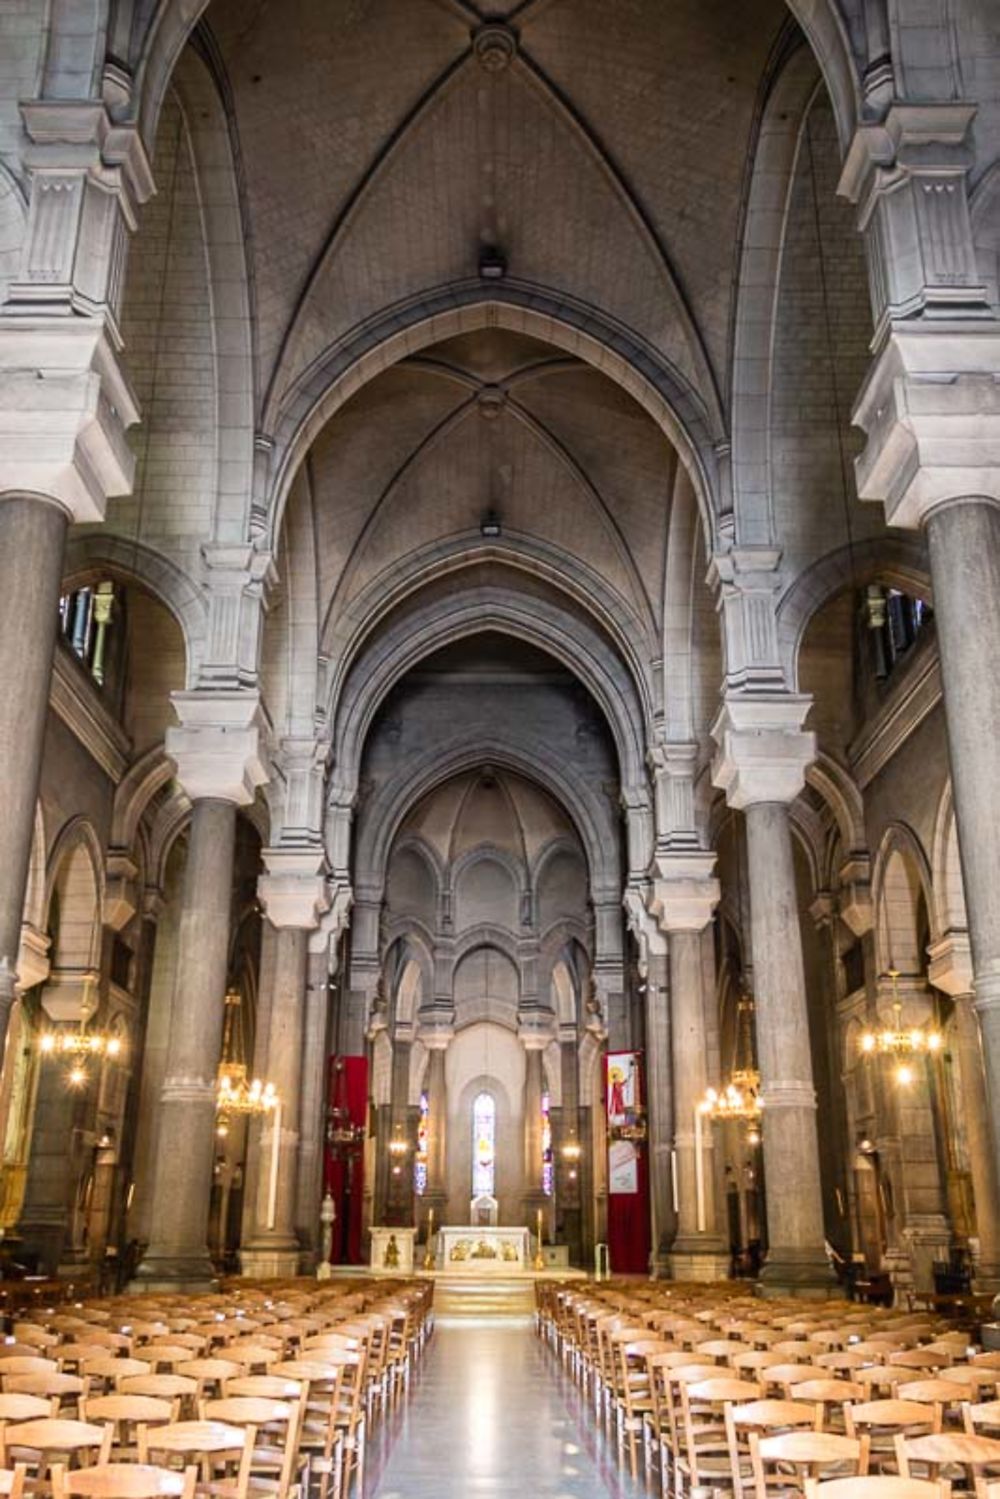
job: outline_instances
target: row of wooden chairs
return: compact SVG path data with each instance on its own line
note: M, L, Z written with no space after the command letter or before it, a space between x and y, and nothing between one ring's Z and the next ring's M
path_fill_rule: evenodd
M431 1329L432 1287L429 1282L368 1281L355 1286L239 1287L218 1296L77 1304L72 1308L39 1309L13 1326L0 1355L0 1493L61 1493L141 1499L162 1493L230 1499L294 1499L315 1492L323 1499L361 1499L368 1428L404 1396Z
M1000 1499L1000 1357L969 1346L969 1334L935 1317L832 1302L806 1309L801 1302L759 1302L720 1287L637 1288L629 1283L601 1287L539 1283L537 1329L579 1387L595 1421L637 1479L640 1466L647 1485L657 1483L664 1499L685 1499L701 1490L744 1499L803 1494L820 1479L861 1483L956 1485L955 1493Z

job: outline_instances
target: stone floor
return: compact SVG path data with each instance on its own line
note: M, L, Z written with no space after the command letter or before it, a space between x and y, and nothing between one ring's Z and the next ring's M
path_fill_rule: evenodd
M380 1448L372 1453L367 1494L372 1499L490 1499L502 1495L516 1499L550 1496L556 1499L637 1499L641 1489L619 1473L613 1454L601 1440L574 1387L536 1337L530 1318L439 1319L411 1400L387 1429Z

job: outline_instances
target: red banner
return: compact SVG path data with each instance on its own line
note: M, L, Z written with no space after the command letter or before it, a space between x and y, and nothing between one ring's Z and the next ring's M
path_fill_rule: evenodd
M605 1059L605 1099L608 1153L607 1235L612 1274L642 1274L648 1271L651 1244L650 1237L647 1136L642 1053L635 1051L608 1052Z
M325 1150L325 1188L332 1196L336 1214L333 1225L331 1263L361 1264L362 1224L364 1181L364 1141L368 1115L368 1060L362 1054L330 1058L328 1078L329 1125Z

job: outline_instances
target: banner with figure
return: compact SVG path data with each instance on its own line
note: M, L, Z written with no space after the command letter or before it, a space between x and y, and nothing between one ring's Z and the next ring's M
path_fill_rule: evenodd
M644 1103L642 1053L637 1051L608 1052L605 1059L605 1099L608 1158L608 1242L612 1273L644 1273L648 1268L650 1244L646 1142L646 1113Z

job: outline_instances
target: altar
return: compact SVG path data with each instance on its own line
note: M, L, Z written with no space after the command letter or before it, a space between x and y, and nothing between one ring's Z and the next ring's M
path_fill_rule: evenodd
M529 1270L531 1266L531 1245L529 1231L524 1227L504 1227L476 1225L441 1226L438 1232L436 1269L453 1273L469 1272L477 1275L492 1274L507 1275Z

